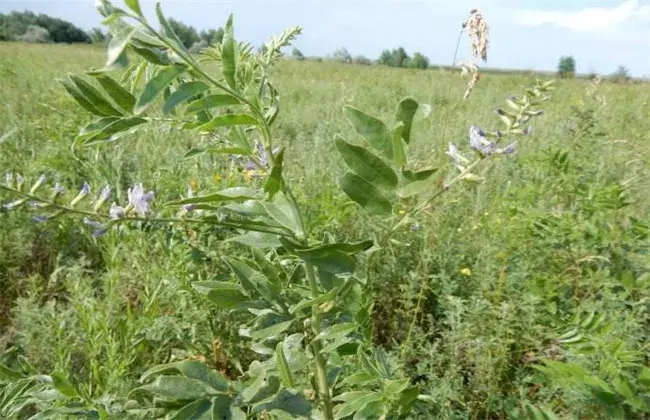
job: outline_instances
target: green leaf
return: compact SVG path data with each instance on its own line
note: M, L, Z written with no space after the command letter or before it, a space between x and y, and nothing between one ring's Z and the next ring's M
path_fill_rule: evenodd
M72 83L68 80L61 79L57 79L64 87L70 96L82 107L91 113L97 116L106 116L107 114L96 107L88 101L77 87Z
M284 148L282 148L277 155L274 162L271 172L268 177L263 187L265 192L272 196L281 190L283 181L282 174L282 169L284 154Z
M282 245L278 238L278 236L274 234L259 232L249 232L244 234L234 237L227 239L226 242L236 242L250 247L259 249L278 248Z
M374 400L369 402L361 409L357 411L353 417L353 420L362 420L380 418L385 417L381 414L384 414L383 405L382 401L378 400Z
M401 123L393 129L392 136L392 145L394 154L393 161L398 168L403 167L406 163L407 156L406 153L406 145L402 139L401 134L404 129L403 123Z
M344 108L345 113L348 120L359 134L373 147L381 152L386 157L392 160L393 156L392 143L390 132L384 123L378 119L368 115L356 108L346 104Z
M219 391L228 392L228 381L222 374L210 369L208 366L203 363L196 361L189 361L184 361L176 362L172 364L182 373L189 378L200 380L207 385Z
M315 337L313 341L318 340L335 340L342 337L346 336L356 330L359 326L355 323L340 323L327 328Z
M359 372L361 373L356 373L349 376L343 379L340 384L341 387L346 386L362 386L369 385L376 382L380 377L376 374L365 372Z
M199 147L195 147L186 152L183 158L187 159L207 153L223 154L244 155L248 153L245 150L240 148L218 147L205 147L201 148Z
M244 289L240 285L228 282L206 281L192 282L192 287L199 293L204 295L214 303L218 307L224 309L231 309L240 303L247 301L250 299L245 293Z
M285 357L283 349L283 342L278 342L276 349L276 356L280 378L283 383L284 387L290 388L294 387L294 383L290 368L288 362Z
M119 136L119 134L126 134L129 130L147 122L148 120L136 117L130 118L122 118L113 120L103 119L98 121L96 125L90 125L83 128L81 133L75 140L75 145L81 144L86 145L91 145L99 142L116 140ZM85 132L85 131L94 127L98 128L94 131Z
M616 376L611 383L613 388L617 393L621 395L627 399L632 400L635 398L635 393L633 390L632 386L628 380L621 376Z
M230 95L224 94L213 94L196 100L188 104L185 110L186 114L199 112L217 107L225 106L230 105L239 105L240 101L236 98Z
M212 420L212 411L213 405L211 401L207 398L203 398L192 402L183 407L174 414L169 420Z
M163 33L174 42L184 58L188 58L186 52L184 45L167 20L164 15L162 11L161 3L157 2L155 6L155 11Z
M279 389L281 384L279 379L275 376L266 377L266 372L261 372L250 385L243 389L240 394L246 404L251 404L269 397L276 393Z
M401 198L407 198L415 196L420 194L432 188L433 184L432 180L422 180L418 181L415 181L405 185L397 190L397 196Z
M171 202L164 204L167 206L175 206L189 204L211 203L229 201L243 201L257 198L261 198L260 192L256 189L244 187L233 187L222 190L217 193L201 196L188 198Z
M397 108L395 117L397 122L403 122L403 128L400 133L401 138L407 145L410 144L410 137L412 128L412 124L414 116L417 111L419 105L416 101L411 98L405 98L399 103Z
M212 415L211 420L246 420L247 416L237 407L232 406L233 401L231 397L226 395L222 395L212 399Z
M255 293L257 293L267 300L272 301L275 299L280 292L278 286L268 281L265 276L244 262L234 258L224 257L223 260L237 278L247 293L251 296Z
M289 414L294 418L299 417L311 418L312 407L310 403L306 398L303 393L292 389L282 389L272 401L259 404L253 407L252 414L255 414L264 411L280 410Z
M164 400L170 401L181 400L196 400L213 394L217 391L207 386L203 382L183 376L169 375L171 376L158 376L155 381L137 388L131 392L142 391L147 391L156 396Z
M124 114L118 110L93 86L81 78L75 75L69 75L71 81L86 99L89 102L98 110L104 114L102 115L113 116L121 116Z
M251 231L263 232L268 233L285 236L290 236L293 234L289 230L281 226L270 225L265 222L257 221L241 220L221 221L216 217L217 224L222 226ZM209 224L211 222L212 218L208 217L202 219Z
M138 115L144 112L165 89L172 81L187 69L183 66L169 66L161 68L149 82L145 85L144 89L138 98L134 108L134 113Z
M27 376L19 372L12 369L1 363L0 364L0 380L1 380L9 382L18 380L23 379Z
M369 151L362 147L356 146L349 143L338 137L335 141L336 146L351 171L365 180L378 187L395 188L398 183L398 178L394 171L381 159Z
M361 392L357 393L346 393L336 397L335 399L340 400L345 395L345 402L344 404L337 406L335 415L335 419L342 419L364 408L368 404L372 402L381 400L381 395L376 392Z
M332 274L351 274L357 265L353 257L337 249L331 249L324 251L318 248L314 249L306 250L295 250L296 254L303 260L318 267L319 269Z
M115 31L111 34L111 38L108 45L107 60L104 66L109 67L116 63L120 59L124 52L124 51L137 29L133 27L124 27Z
M401 412L406 413L410 412L412 406L417 399L420 393L419 386L413 386L415 387L410 387L402 391L401 395L398 402L401 408Z
M291 372L300 372L309 362L309 360L302 345L304 335L300 333L296 333L290 335L284 339L282 343L283 347L283 354Z
M250 125L256 125L258 124L257 120L253 117L247 114L226 114L224 115L220 115L215 117L206 123L201 125L197 127L197 130L202 131L213 131L215 128L227 126Z
M52 381L53 386L55 387L57 391L64 395L68 397L78 397L78 393L74 386L70 382L65 375L57 372L51 375Z
M261 203L264 207L271 218L300 236L304 234L301 227L299 216L294 207L286 198L283 194L278 193L274 197L273 203L265 201Z
M306 299L302 300L289 308L289 313L294 314L299 311L306 308L310 308L314 305L317 305L325 302L335 300L335 292L333 291L328 293L320 295L316 298L310 299Z
M386 398L390 399L394 399L396 396L407 388L409 384L409 379L403 379L401 380L390 380L385 384L383 392Z
M237 65L236 58L236 45L234 37L233 22L233 16L231 13L227 19L221 48L222 72L224 77L229 86L234 90L237 91L237 87L235 77Z
M290 320L278 323L269 327L254 331L251 333L251 337L256 340L260 340L264 341L270 339L278 337L290 327L294 320Z
M649 390L650 390L650 368L644 366L641 371L638 377L638 382L644 387Z
M127 7L128 7L137 14L137 15L142 17L143 15L139 4L139 0L124 0L125 3Z
M176 106L185 101L207 90L208 86L204 82L198 81L193 81L191 82L183 83L170 95L163 106L162 110L165 115L169 114Z
M434 174L439 170L436 168L430 168L422 170L416 172L408 170L403 170L402 173L405 179L412 181L417 181L426 180L430 178Z
M112 78L104 74L94 76L96 79L115 103L126 112L131 113L135 104L136 99L129 91L125 89L116 81Z
M390 214L392 211L392 203L374 186L358 176L348 172L344 175L340 181L340 185L343 191L354 201L363 207L368 211L372 213L383 214Z
M163 66L167 66L171 64L171 61L164 51L162 49L154 47L142 45L135 42L130 43L130 47L134 52L147 61L153 64Z

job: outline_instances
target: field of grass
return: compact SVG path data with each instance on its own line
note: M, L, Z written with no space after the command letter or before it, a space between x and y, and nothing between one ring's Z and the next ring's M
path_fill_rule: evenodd
M411 418L472 419L525 417L526 403L559 418L647 418L650 383L650 258L648 254L650 211L650 87L645 84L593 84L587 80L558 80L543 115L534 119L532 136L521 138L517 154L496 159L479 169L485 182L455 187L418 218L421 230L403 229L381 253L371 271L374 343L388 351L390 363L429 397L416 402ZM13 369L49 374L60 372L115 418L128 418L123 410L129 391L137 386L141 374L155 364L189 358L202 361L237 378L258 357L238 335L242 318L217 309L192 289L191 283L229 274L219 257L245 252L239 245L224 241L220 230L187 226L123 226L95 239L83 225L63 217L48 223L35 223L28 209L0 212L0 362ZM285 165L315 236L330 234L355 241L373 236L374 222L340 191L336 182L346 169L333 143L336 135L356 141L356 134L342 111L347 103L381 119L391 119L398 102L407 96L431 107L430 115L419 114L414 123L411 153L424 166L439 167L441 176L449 177L454 168L445 152L450 141L467 148L469 125L496 129L498 119L493 110L534 81L534 75L484 75L468 100L463 100L466 80L446 70L412 70L318 62L281 61L271 72L281 98L281 111L272 133L286 148ZM168 202L184 195L188 184L211 190L250 182L224 158L180 159L189 149L202 143L202 137L155 123L116 142L70 151L78 130L92 119L75 103L55 79L103 65L105 50L90 46L0 44L0 172L20 173L33 182L42 172L52 181L77 189L87 180L94 194L109 183L123 200L129 187L138 182L156 193L155 202ZM9 418L9 381L0 375L0 418ZM42 403L28 406L17 419L48 406ZM0 191L1 203L10 198Z

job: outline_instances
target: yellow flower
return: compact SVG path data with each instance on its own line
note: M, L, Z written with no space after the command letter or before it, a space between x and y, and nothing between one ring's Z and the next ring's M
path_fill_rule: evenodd
M460 270L460 273L466 276L470 276L472 273L470 269L466 267Z
M401 209L399 211L398 209L398 214L401 215L405 214L405 210Z
M243 173L246 180L250 181L253 178L255 174L255 170L245 170Z
M220 182L223 178L222 177L219 173L216 173L213 178L216 182Z
M189 184L192 189L192 190L196 190L198 187L198 182L195 178L191 178L193 179L190 179Z

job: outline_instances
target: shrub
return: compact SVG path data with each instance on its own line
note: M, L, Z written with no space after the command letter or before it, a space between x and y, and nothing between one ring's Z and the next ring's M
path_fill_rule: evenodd
M26 32L22 35L16 37L16 41L31 43L48 43L52 42L50 35L48 30L42 27L35 25L29 25Z
M562 56L559 61L558 66L558 76L565 78L574 77L576 72L576 66L574 58L571 56Z
M429 66L429 59L425 56L422 54L418 52L416 52L413 56L413 57L410 61L410 67L414 68L423 69L427 69Z

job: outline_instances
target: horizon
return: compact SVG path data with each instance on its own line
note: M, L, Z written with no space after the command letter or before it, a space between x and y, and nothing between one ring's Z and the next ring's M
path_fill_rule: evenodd
M596 73L605 76L613 74L620 64L628 69L631 77L650 78L650 0L562 2L558 0L538 1L497 0L469 2L462 0L452 4L441 0L302 0L250 0L237 2L232 0L162 0L164 14L200 30L222 27L229 13L234 13L235 37L258 45L290 26L301 26L304 33L292 44L306 56L326 57L344 46L352 56L363 55L373 60L378 58L382 50L403 47L411 57L417 51L427 56L434 67L451 66L461 23L466 20L472 7L479 8L490 26L490 46L487 63L479 63L480 68L510 71L555 72L561 55L572 55L576 62L576 74ZM92 0L0 0L0 13L32 11L63 19L87 31L96 27L106 30ZM464 35L458 50L458 61L470 58L468 41ZM152 22L156 21L153 11L154 1L141 1L144 13ZM404 13L404 19L394 19L395 13ZM203 7L202 13L196 13L196 7Z

